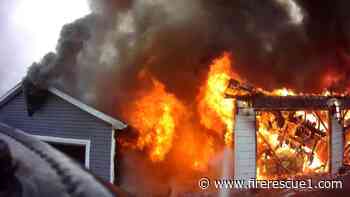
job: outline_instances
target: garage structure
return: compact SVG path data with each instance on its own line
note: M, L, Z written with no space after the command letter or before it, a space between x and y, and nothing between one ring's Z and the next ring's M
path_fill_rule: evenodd
M329 169L327 173L336 174L343 165L344 139L344 129L342 125L346 110L350 108L350 98L346 97L311 96L288 96L284 97L274 96L260 96L234 97L238 99L236 115L236 126L234 131L235 139L235 146L234 150L235 158L235 178L248 180L257 178L257 155L257 114L262 111L271 112L306 110L310 111L317 110L324 110L328 112L329 116L328 122L329 126L329 146L328 161Z
M22 82L15 87L0 98L0 121L11 126L22 130L32 135L62 151L98 176L107 181L113 182L115 171L115 134L126 127L124 123L101 112L87 105L58 89L51 87L44 90L34 87L33 84L26 85Z

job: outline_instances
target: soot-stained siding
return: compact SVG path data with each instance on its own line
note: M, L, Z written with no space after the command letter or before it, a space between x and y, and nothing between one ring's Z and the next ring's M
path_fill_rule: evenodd
M16 96L12 97L7 103L0 107L0 121L33 135L37 135L55 137L89 140L91 141L90 154L90 169L93 173L107 181L110 180L111 159L112 127L99 119L85 112L55 95L48 93L50 94L45 104L30 118L27 114L25 101L23 92L18 92Z

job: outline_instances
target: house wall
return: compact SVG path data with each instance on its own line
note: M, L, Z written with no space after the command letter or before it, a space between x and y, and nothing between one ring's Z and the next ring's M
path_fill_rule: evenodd
M111 181L111 150L112 142L111 138L112 134L112 130L111 126L95 117L83 111L62 99L50 93L46 103L31 117L27 116L25 101L23 92L19 92L17 95L0 108L0 121L33 135L47 136L64 138L81 139L91 140L90 159L90 169L93 173L107 181Z
M341 124L337 121L335 117L332 117L331 124L332 124L331 137L331 173L337 173L342 166L343 164L343 158L344 148L343 143L344 145L343 138L344 138L343 133L343 128Z
M236 125L234 133L235 138L234 140L235 144L234 148L235 168L235 179L240 179L249 180L256 177L256 121L255 119L256 115L253 109L239 109L236 119Z

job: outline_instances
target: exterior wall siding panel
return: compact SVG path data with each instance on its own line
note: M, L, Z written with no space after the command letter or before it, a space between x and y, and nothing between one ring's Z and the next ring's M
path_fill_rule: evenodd
M332 138L331 143L331 173L337 173L342 166L343 164L343 152L344 148L343 143L344 145L343 138L343 128L341 124L337 121L335 117L332 117L331 124L332 124L331 137Z
M251 179L256 177L256 140L255 117L255 113L251 108L247 111L239 110L236 119L236 127L234 132L235 140L234 154L235 156L234 163L235 161L235 169L234 171L235 175L235 179L243 179L247 181Z
M93 173L107 181L110 181L111 155L111 137L112 127L106 123L91 115L83 111L77 107L50 93L46 103L31 117L27 116L26 106L23 92L19 92L17 96L13 97L10 101L0 108L0 121L33 135L47 136L63 138L68 138L90 140L91 142L90 157L90 169Z

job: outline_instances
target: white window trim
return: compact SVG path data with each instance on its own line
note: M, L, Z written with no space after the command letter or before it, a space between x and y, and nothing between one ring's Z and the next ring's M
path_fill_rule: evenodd
M116 159L115 161L116 153L116 142L115 135L116 131L112 128L111 145L111 154L110 161L111 159L110 168L110 182L113 183L114 183L115 175L115 163Z
M47 136L33 135L31 135L42 141L46 142L50 142L63 144L74 145L80 145L85 146L85 166L88 170L90 166L90 154L91 142L90 140L86 140L67 138L63 138Z

